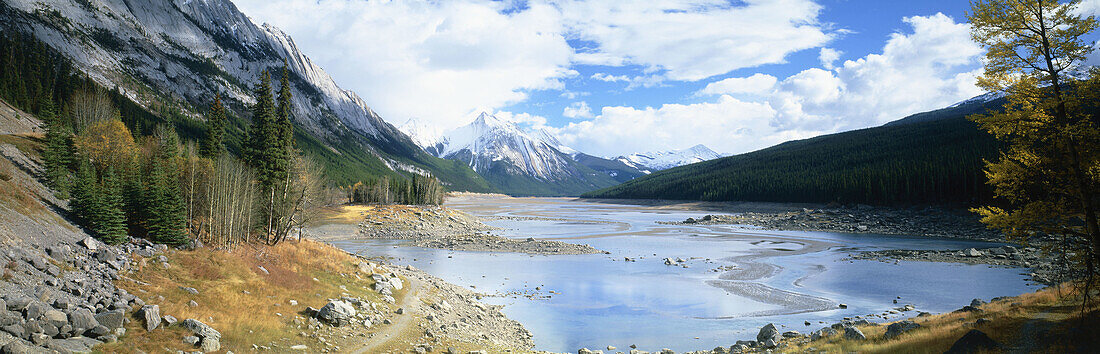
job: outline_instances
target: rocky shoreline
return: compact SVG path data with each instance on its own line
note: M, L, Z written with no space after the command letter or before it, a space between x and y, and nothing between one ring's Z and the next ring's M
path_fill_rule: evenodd
M983 249L970 248L963 250L892 250L863 252L850 255L846 260L867 260L888 262L907 261L946 262L950 263L981 264L1004 267L1025 268L1032 269L1028 274L1030 281L1049 286L1055 285L1065 280L1059 275L1064 273L1059 267L1058 257L1033 247L1018 248L1014 246L1003 246Z
M888 208L860 205L848 207L839 207L805 208L795 211L772 211L766 212L730 210L734 215L707 215L669 224L715 225L724 224L744 225L776 230L811 231L925 236L980 240L1003 241L1003 236L998 232L987 228L981 223L976 215L964 210L955 210L930 207L922 208Z
M392 239L411 240L411 246L462 251L512 252L541 255L566 255L608 253L589 246L553 240L528 239L514 239L490 234L495 229L484 224L477 217L449 208L438 206L381 205L364 207L359 214L362 220L356 223L357 228L353 233L329 232L320 232L315 238L328 241L340 239Z

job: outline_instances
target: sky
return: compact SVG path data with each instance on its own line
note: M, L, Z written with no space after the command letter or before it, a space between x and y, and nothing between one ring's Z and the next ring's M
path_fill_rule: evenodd
M484 110L528 129L546 129L568 146L593 155L612 157L631 153L686 148L701 143L723 154L744 153L790 140L879 125L915 113L941 108L983 93L973 82L981 72L982 49L971 40L965 16L970 2L962 0L887 1L879 0L528 0L489 1L485 0L232 0L254 23L271 23L291 35L298 47L342 86L357 93L388 122L399 126L411 119L445 130L467 124ZM1085 13L1100 13L1100 0L1086 0L1081 7Z

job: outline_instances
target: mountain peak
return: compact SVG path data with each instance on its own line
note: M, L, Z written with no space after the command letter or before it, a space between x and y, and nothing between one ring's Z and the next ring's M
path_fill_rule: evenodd
M661 170L704 161L721 157L721 155L702 144L698 144L687 149L640 153L631 154L626 156L621 156L615 159L633 166L639 167L639 166L655 170Z

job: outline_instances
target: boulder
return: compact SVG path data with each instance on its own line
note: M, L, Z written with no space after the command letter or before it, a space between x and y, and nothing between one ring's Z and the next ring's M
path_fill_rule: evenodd
M201 339L200 344L200 349L204 352L212 352L220 350L220 333L209 326L197 320L192 319L188 319L182 322L182 326L190 331Z
M70 326L72 326L71 335L76 336L82 335L85 332L100 325L93 315L91 311L85 308L78 308L68 313L68 321Z
M865 340L866 336L856 327L846 326L848 327L844 327L844 338L848 340Z
M895 338L900 335L907 332L921 327L920 325L910 320L905 320L888 325L885 333L884 338L889 340Z
M959 354L985 352L990 351L994 351L1000 348L1000 344L990 338L984 333L976 329L972 329L955 342L944 354Z
M974 299L973 298L969 306L974 307L976 308L981 306L986 303L982 300L977 298Z
M76 338L62 339L51 339L47 341L45 346L50 349L58 352L67 353L90 353L93 346L103 343L97 340L85 337L74 337Z
M12 341L0 347L0 353L7 354L24 354L33 352L31 347L25 344L19 340L12 340Z
M757 338L757 342L759 342L762 347L767 348L772 348L777 347L781 338L780 333L777 329L774 324L770 323L761 328L761 329L758 333Z
M787 338L794 338L799 337L802 335L797 331L791 330L793 331L789 331L782 333L782 337Z
M68 320L67 315L63 312L59 310L53 309L49 309L43 314L43 318L45 322L55 327L59 328L67 324L68 324Z
M112 330L123 327L125 314L123 310L114 310L100 313L95 315L95 319L102 325Z
M979 251L974 248L969 248L963 251L963 255L969 257L978 257L982 256L982 252Z
M349 324L356 314L354 307L350 303L338 300L330 302L318 310L316 317L320 320L337 327Z
M90 250L94 251L98 249L99 245L98 241L91 237L87 237L78 242L78 244L85 247Z
M197 346L201 339L196 336L185 336L182 340L184 343L193 346Z
M140 309L138 314L143 321L145 329L148 331L152 331L156 329L160 325L161 319L159 309L159 305L145 305Z
M171 326L178 322L178 320L173 316L169 315L165 315L162 317L163 323L164 321L164 326Z
M815 341L827 337L832 336L837 334L837 331L831 327L825 327L811 333L811 340Z

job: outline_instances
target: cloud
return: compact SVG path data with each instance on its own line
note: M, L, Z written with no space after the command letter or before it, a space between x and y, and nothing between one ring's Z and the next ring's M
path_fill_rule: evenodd
M440 1L288 0L234 0L238 7L257 21L273 23L293 36L298 46L315 61L319 63L344 87L355 91L388 121L399 122L411 117L420 117L423 121L444 127L452 127L465 123L461 120L480 107L500 107L527 99L528 90L563 89L562 79L576 74L570 68L573 51L567 42L560 12L551 5L533 2L520 11L509 11L511 3L484 1Z
M534 130L540 129L546 127L547 119L541 116L524 113L516 113L508 111L496 111L493 115L501 120L512 122L523 127Z
M880 54L871 54L856 60L849 60L831 71L814 68L805 70L784 80L769 101L778 113L775 122L776 127L786 128L811 126L815 129L849 129L876 125L914 113L939 108L983 93L974 83L981 70L979 61L984 52L969 36L969 24L957 23L944 14L903 18L913 28L912 34L893 33Z
M565 107L562 114L564 117L577 119L578 118L592 118L593 116L591 109L585 101L578 102L574 102L569 106Z
M709 84L700 94L720 95L715 101L692 104L665 104L658 108L604 107L595 118L581 122L573 122L557 130L563 143L582 151L609 156L660 149L682 148L701 143L722 152L739 153L755 150L788 140L877 125L915 113L940 108L983 92L973 84L981 72L980 61L983 51L969 39L969 25L957 23L942 13L930 16L907 17L903 21L912 27L912 33L893 33L883 47L882 52L847 61L832 70L809 68L781 80L761 74L743 78L731 78ZM740 100L728 94L749 92L764 93L756 100Z
M596 44L574 55L574 61L587 64L619 66L625 64L641 65L652 72L664 71L664 77L678 81L695 81L743 68L783 62L790 53L823 45L833 38L816 19L822 7L809 0L746 1L734 3L724 0L606 1L560 0L554 3L561 9L565 25L571 30L572 37Z
M593 79L606 82L617 82L621 81L623 82L627 82L631 81L630 77L625 75L614 75L603 73L596 73L591 76L592 80Z
M830 48L821 48L819 54L819 59L823 68L830 69L830 70L834 68L834 64L840 57L844 52Z
M762 95L770 92L777 82L777 78L773 76L765 74L758 73L748 77L737 77L724 79L719 81L710 83L703 89L695 93L697 96L729 94L751 94Z
M604 107L598 116L591 120L570 123L553 131L565 145L593 154L611 157L628 153L685 148L701 143L718 151L744 151L781 142L788 139L809 137L821 132L788 131L777 134L769 123L775 112L766 103L741 101L728 95L722 95L714 102L690 104L668 104L640 109L622 106Z

